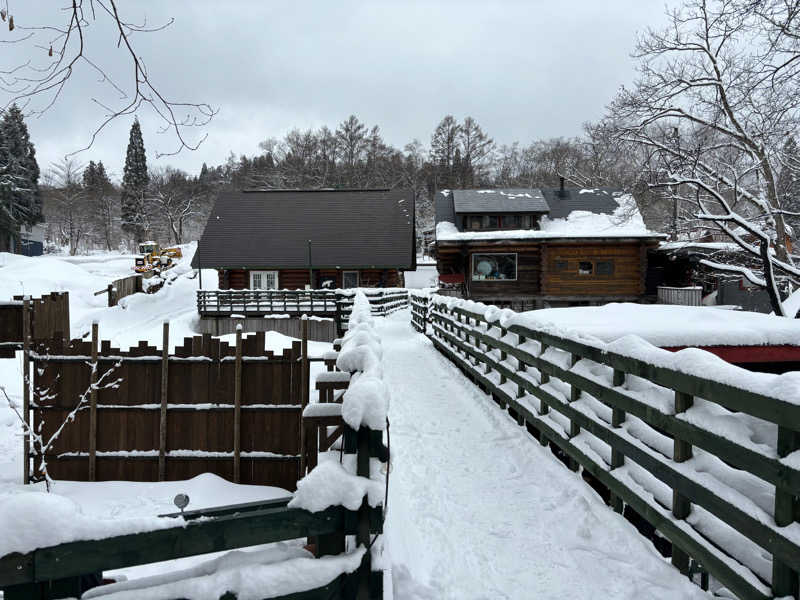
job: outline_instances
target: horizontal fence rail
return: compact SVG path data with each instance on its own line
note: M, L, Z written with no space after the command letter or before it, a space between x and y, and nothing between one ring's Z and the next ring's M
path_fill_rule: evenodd
M800 462L784 458L800 448L800 403L756 392L735 383L740 378L728 376L724 382L683 372L653 358L654 363L610 351L600 342L596 344L546 331L487 319L479 304L411 294L412 326L430 337L436 347L540 439L565 454L572 469L581 469L610 492L609 502L615 510L632 509L672 543L672 561L683 573L705 572L740 598L798 597L797 584L800 567L800 526L797 522L800 490ZM743 370L732 372L746 381L752 374Z
M330 316L335 316L337 309L337 295L334 291L318 290L197 290L197 308L201 316L230 316L234 314L245 316L261 316L274 314Z
M0 557L0 586L7 600L21 600L78 597L85 591L86 575L122 568L300 538L314 538L325 541L344 540L344 536L358 534L360 515L341 506L333 506L316 513L288 507L289 498L217 507L163 516L181 519L185 522L170 528L93 540L71 542L39 549L25 554L15 553ZM354 575L343 575L322 587L280 598L314 599L355 598L354 594L347 595L345 590L355 588ZM382 532L382 510L368 508L369 530L373 534ZM376 576L370 584L371 590L380 590L381 584ZM316 556L332 554L323 543ZM370 598L380 597L377 593L371 593Z

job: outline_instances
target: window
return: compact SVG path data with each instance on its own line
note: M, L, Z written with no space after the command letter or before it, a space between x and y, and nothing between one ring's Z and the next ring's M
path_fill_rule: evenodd
M250 289L278 289L278 271L250 271Z
M342 279L342 287L346 289L359 287L359 271L344 271Z
M517 276L517 254L472 254L472 281L495 280L516 280Z
M580 261L578 265L578 271L579 275L593 275L593 263L590 261Z
M478 216L469 216L469 228L473 230L477 230L482 228L482 217Z
M614 261L598 261L596 264L596 275L614 275Z
M488 227L491 228L496 229L500 227L500 218L497 216L489 216L487 217L488 221Z
M522 220L520 215L504 215L502 218L502 224L503 228L508 229L520 229L522 226Z
M568 261L556 260L554 266L554 270L558 272L561 271L566 271L568 268Z

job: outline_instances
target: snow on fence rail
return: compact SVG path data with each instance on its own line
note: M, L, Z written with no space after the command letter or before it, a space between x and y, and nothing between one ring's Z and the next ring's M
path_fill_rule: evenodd
M120 600L124 598L237 597L279 598L283 600L383 600L383 574L380 570L386 484L382 473L390 457L381 437L387 424L388 392L382 380L379 342L374 333L370 306L364 294L356 295L349 325L337 358L337 366L350 377L340 408L345 433L342 460L327 460L299 480L293 497L165 515L144 525L117 518L110 529L121 534L132 530L140 532L97 539L97 533L84 535L71 528L72 541L43 548L40 534L32 551L30 546L0 556L0 586L7 600L38 598L45 600L66 596ZM86 590L87 581L97 580L102 571L299 538L309 538L306 550L294 545L271 547L260 551L228 555L191 569ZM328 379L345 379L340 375L328 375ZM162 522L174 518L177 526Z
M571 332L526 326L524 315L467 301L411 293L412 325L432 339L435 346L539 438L564 453L574 471L580 468L610 493L609 504L620 513L625 504L672 543L672 563L686 574L707 573L740 598L798 597L797 584L800 567L800 527L797 508L800 488L800 374L771 375L747 372L703 351L692 348L671 354L630 335L609 344Z

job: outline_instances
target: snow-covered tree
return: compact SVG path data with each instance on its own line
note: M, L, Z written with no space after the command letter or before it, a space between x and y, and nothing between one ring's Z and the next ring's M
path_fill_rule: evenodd
M27 128L21 111L17 105L12 105L3 115L0 125L0 241L18 238L20 227L34 225L42 220L42 208L38 184L40 172L36 159L34 146L30 140Z
M639 77L632 89L623 88L611 105L608 122L618 125L622 139L658 155L661 168L659 185L671 196L684 217L724 233L740 247L744 256L758 260L761 266L757 273L741 265L707 262L707 266L746 277L752 283L768 291L775 314L784 315L779 284L781 279L790 284L800 281L800 270L795 267L788 251L784 212L778 185L781 156L787 133L797 131L800 124L800 45L781 29L794 3L741 0L686 0L681 7L669 13L669 25L662 31L648 31L639 41L634 55L639 61ZM772 22L758 11L768 3Z
M168 167L154 172L151 178L149 199L154 211L163 218L166 223L170 240L177 244L182 244L184 240L184 230L187 223L198 214L198 204L202 196L200 187L196 182L190 181L186 174L182 171Z
M149 228L149 216L145 200L149 179L147 168L145 149L138 119L134 119L130 132L123 175L121 199L122 221L122 229L133 236L134 244L142 241Z

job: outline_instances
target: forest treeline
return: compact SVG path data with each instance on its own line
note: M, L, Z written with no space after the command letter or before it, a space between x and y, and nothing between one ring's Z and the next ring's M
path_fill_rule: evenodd
M418 232L433 226L433 197L438 190L479 187L555 187L563 175L572 186L590 187L607 186L637 189L642 198L649 196L642 169L632 163L600 128L587 125L582 137L541 139L525 143L497 144L474 118L446 115L434 129L427 144L415 138L399 149L386 141L377 125L369 126L352 114L334 128L293 129L281 138L268 138L259 144L261 152L251 156L231 154L222 165L203 165L195 175L170 167L147 168L144 141L137 121L132 126L122 183L111 182L101 161L81 165L73 160L54 165L44 173L41 189L48 243L74 253L98 248L114 249L122 245L130 248L136 240L154 239L164 244L182 243L199 237L216 196L222 191L248 189L379 188L403 188L412 190L416 199ZM652 219L656 228L668 217L668 210L650 201Z

